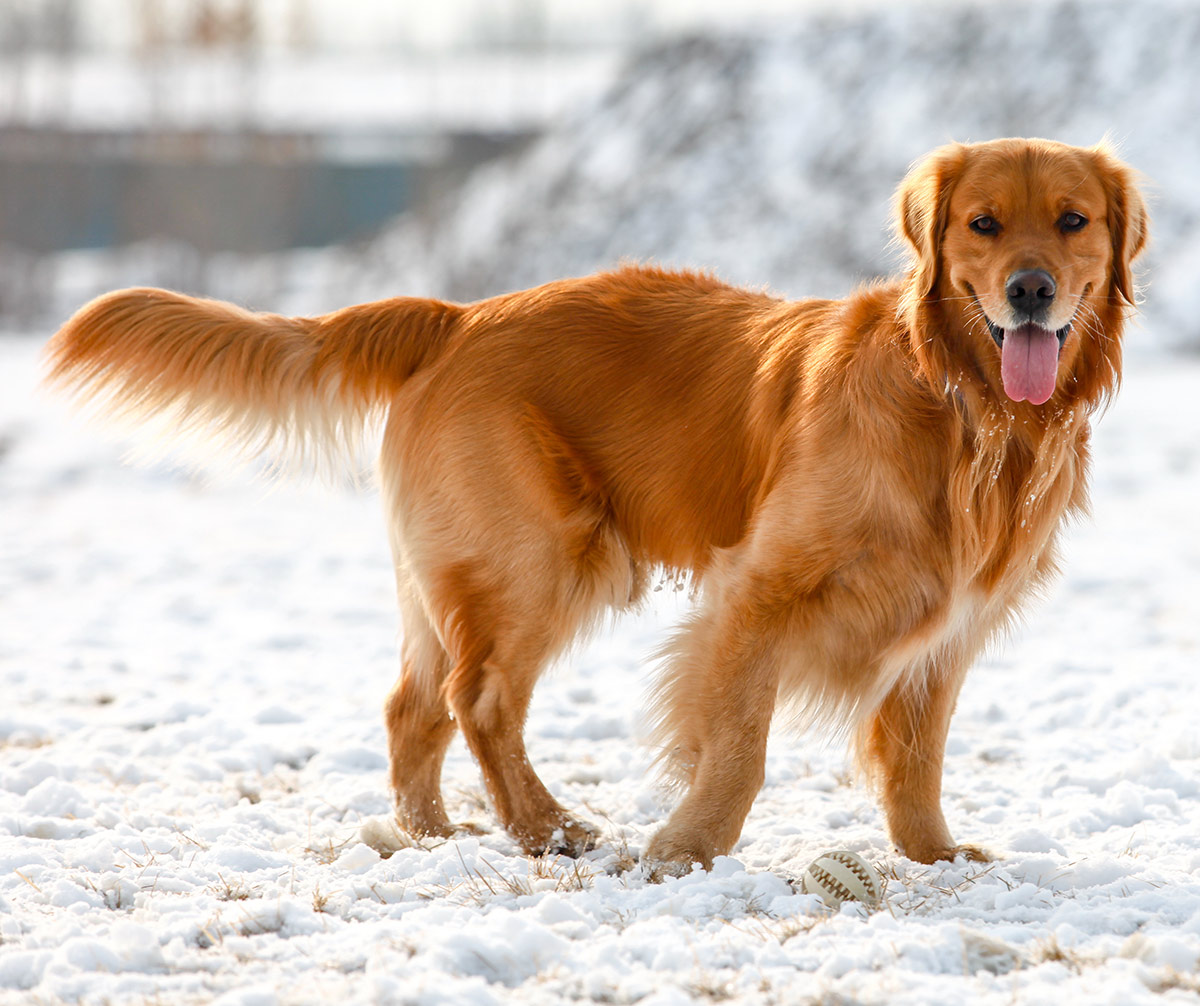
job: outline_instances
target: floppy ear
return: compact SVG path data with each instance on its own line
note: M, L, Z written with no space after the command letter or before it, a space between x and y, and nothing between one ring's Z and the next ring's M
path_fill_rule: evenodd
M895 203L897 229L915 253L914 273L909 295L911 300L919 302L934 291L940 265L940 245L947 221L949 199L965 158L964 145L952 144L935 150L911 169L897 191Z
M1101 178L1106 190L1108 205L1108 223L1112 243L1113 292L1128 305L1135 304L1136 291L1132 269L1133 261L1145 247L1148 237L1148 217L1145 201L1138 187L1135 172L1119 160L1104 143L1095 148Z

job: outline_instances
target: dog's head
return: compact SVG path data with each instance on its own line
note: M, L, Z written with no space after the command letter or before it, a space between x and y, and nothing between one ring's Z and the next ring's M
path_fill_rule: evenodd
M1146 210L1131 171L1103 147L1084 149L1042 140L1008 139L979 144L955 144L936 150L911 171L896 197L899 229L917 256L905 304L919 360L931 381L951 376L953 356L965 352L982 376L1013 400L1042 405L1058 390L1090 394L1106 392L1119 371L1119 337L1124 316L1135 299L1131 263L1146 243Z

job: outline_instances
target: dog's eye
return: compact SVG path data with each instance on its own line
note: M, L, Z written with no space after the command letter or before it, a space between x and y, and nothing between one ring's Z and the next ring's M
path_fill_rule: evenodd
M991 236L997 234L1000 229L999 225L992 216L984 215L980 215L970 221L969 225L972 230L978 233Z
M1087 223L1087 219L1080 214L1074 211L1065 213L1060 219L1059 224L1060 229L1065 232L1069 232L1081 230Z

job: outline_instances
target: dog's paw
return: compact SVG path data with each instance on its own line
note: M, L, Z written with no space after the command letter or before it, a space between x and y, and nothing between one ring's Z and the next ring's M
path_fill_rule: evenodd
M449 837L459 837L466 836L477 837L485 835L489 833L489 829L469 821L463 821L451 824L450 828Z
M526 852L531 855L564 855L574 859L599 846L600 831L591 824L570 818L566 818L557 824L549 833L538 836L522 837L518 839Z
M403 833L416 838L449 838L455 833L456 827L448 818L439 801L397 800L394 809L393 826Z
M961 844L948 849L939 859L946 859L952 861L961 856L970 862L985 863L992 862L993 856L982 848L972 844Z
M991 862L993 858L989 853L980 847L972 844L959 844L951 846L910 851L904 850L905 854L912 860L927 864L932 864L938 862L946 862L951 863L961 856L969 862L986 863Z
M668 878L687 876L698 865L705 870L711 869L713 855L709 843L671 835L665 827L651 841L641 859L641 863L649 878L656 883Z
M696 867L701 866L698 860L687 862L680 860L665 860L654 858L644 855L641 859L640 864L646 879L656 884L671 878L676 878L689 875Z

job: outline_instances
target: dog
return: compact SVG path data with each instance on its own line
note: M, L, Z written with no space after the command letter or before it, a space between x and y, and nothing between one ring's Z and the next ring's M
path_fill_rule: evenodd
M910 170L896 194L897 231L913 260L904 276L864 287L844 299L787 301L726 285L706 274L633 266L465 304L402 296L307 319L249 312L229 304L153 289L118 290L84 306L48 343L49 382L127 416L165 415L178 431L213 433L244 449L338 445L376 417L385 422L377 473L393 551L403 629L401 674L384 707L398 823L415 836L454 834L439 788L444 751L459 728L479 765L498 820L529 854L586 851L598 834L551 796L528 761L522 733L532 689L547 663L607 611L637 605L656 570L692 577L698 607L668 648L654 696L656 747L685 793L642 857L658 875L683 873L731 851L762 782L768 729L781 701L847 729L881 803L894 846L921 863L985 854L951 838L939 803L947 727L968 666L1055 571L1057 537L1065 517L1087 509L1089 417L1116 391L1121 371L1121 333L1136 298L1131 266L1147 240L1147 214L1135 174L1106 147L1080 148L1042 140L1007 139L940 147Z

